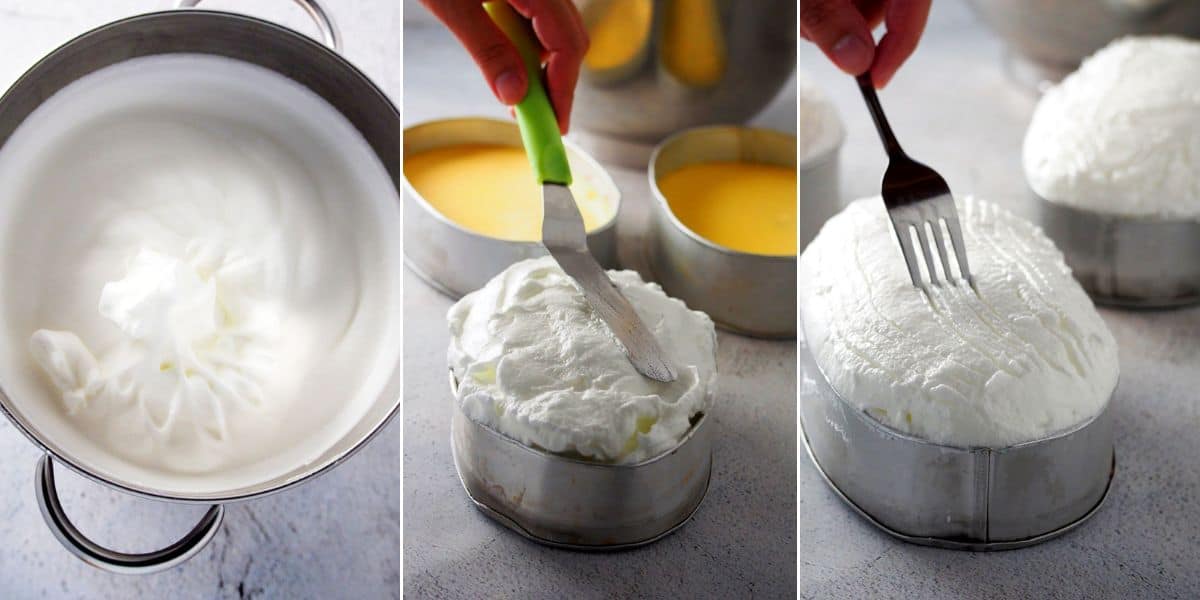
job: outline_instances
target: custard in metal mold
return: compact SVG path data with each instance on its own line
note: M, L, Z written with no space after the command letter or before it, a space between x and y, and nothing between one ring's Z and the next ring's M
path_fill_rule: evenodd
M437 211L458 225L478 234L509 241L536 242L541 240L541 190L525 152L521 147L483 144L462 144L431 149L406 156L404 164L405 177L422 198ZM587 232L592 232L612 221L615 216L617 191L582 161L571 159L571 168L575 179L569 188L580 212Z
M1190 220L1200 220L1200 87L1200 41L1165 37L1128 37L1113 42L1084 61L1080 68L1045 93L1037 105L1024 141L1023 164L1027 180L1034 191L1048 201L1102 213L1124 216Z
M666 296L657 284L644 282L635 271L609 271L610 276L676 366L679 379L669 384L648 379L635 370L605 324L596 316L575 284L549 256L515 263L481 289L465 296L449 310L450 345L447 359L458 383L456 400L467 417L527 445L604 462L628 464L648 459L673 449L691 428L691 418L708 409L716 386L715 333L712 321L704 313L688 309L682 301Z
M929 298L912 284L881 198L859 199L828 221L800 258L800 307L807 344L830 384L840 395L886 426L933 442L957 446L1002 447L1043 438L1084 423L1101 412L1114 392L1118 375L1118 354L1114 338L1064 263L1062 255L1039 228L992 203L966 196L957 205L978 294L965 285L931 287Z

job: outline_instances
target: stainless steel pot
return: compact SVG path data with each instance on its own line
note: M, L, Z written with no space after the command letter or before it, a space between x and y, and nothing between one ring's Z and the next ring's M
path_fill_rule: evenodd
M403 184L404 240L405 261L408 268L436 289L453 298L457 298L482 287L495 276L515 262L548 254L540 242L527 242L498 239L468 230L446 217L425 199L406 179ZM520 134L515 122L481 118L456 118L431 121L407 127L404 132L404 155L408 155L443 147L465 144L488 144L521 147ZM589 178L612 197L612 215L609 221L587 234L589 250L605 268L617 268L616 224L621 202L619 190L602 166L576 146L567 141L566 148L576 179Z
M839 395L828 382L805 346L801 351L800 423L803 441L816 468L838 496L873 525L905 542L961 550L1003 550L1033 545L1068 532L1096 514L1108 494L1115 468L1112 428L1112 399L1095 418L1041 440L1001 448L948 446L909 436L883 425Z
M459 477L472 502L485 514L524 537L543 544L580 550L617 550L649 544L680 528L694 514L707 492L712 468L713 419L703 413L697 416L691 429L673 450L639 463L626 465L607 464L567 457L524 445L470 419L456 405L452 422L452 452ZM451 391L456 394L457 383L451 373Z
M797 4L796 0L576 0L592 43L576 92L572 119L582 145L603 161L644 167L655 144L677 130L704 125L744 122L762 110L778 92L796 66L796 26ZM622 16L626 26L614 27Z
M268 68L301 83L338 109L362 134L381 161L399 193L400 181L400 119L398 110L369 79L338 54L339 40L335 24L317 0L295 0L319 23L325 46L296 32L256 18L224 12L196 10L170 10L131 17L96 28L62 45L33 66L0 99L0 146L6 143L18 126L51 95L81 77L115 63L142 56L182 52L220 55ZM4 390L0 388L0 409L19 430L46 453L38 464L36 475L37 496L45 521L62 544L83 561L110 572L145 573L166 569L192 557L210 541L222 523L223 504L272 494L309 480L341 463L362 447L396 414L400 401L400 370L397 364L379 399L346 435L314 460L278 477L247 487L218 494L194 494L151 488L92 471L43 434L14 405ZM212 505L196 526L179 541L159 551L140 554L123 553L105 549L87 538L70 523L56 495L53 465L57 462L96 482L140 497L171 502ZM194 7L201 0L180 0L180 8Z
M1041 89L1050 83L1056 82L1077 68L1082 60L1114 39L1127 35L1172 34L1193 37L1200 36L1200 3L1193 0L971 0L971 4L979 15L1008 45L1008 67L1012 76L1024 84Z
M648 173L653 199L652 206L653 218L647 241L648 261L654 277L669 295L684 300L690 308L704 311L722 327L738 333L765 338L794 338L796 334L796 256L773 256L752 254L723 247L699 236L679 220L658 188L658 178L689 164L711 161L742 161L796 168L796 140L794 136L763 129L725 126L697 128L679 133L661 144L654 152Z

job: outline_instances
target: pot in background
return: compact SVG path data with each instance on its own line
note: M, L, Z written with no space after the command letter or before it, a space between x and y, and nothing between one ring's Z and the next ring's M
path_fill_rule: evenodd
M1113 40L1128 35L1169 34L1200 38L1200 3L1193 0L970 0L971 4L983 21L1002 38L1007 47L1006 61L1010 75L1021 83L1041 91L1075 70L1082 60Z
M572 121L582 146L599 159L638 168L646 165L654 145L678 130L704 125L744 122L759 112L774 98L796 67L796 0L576 0L591 40L575 96Z

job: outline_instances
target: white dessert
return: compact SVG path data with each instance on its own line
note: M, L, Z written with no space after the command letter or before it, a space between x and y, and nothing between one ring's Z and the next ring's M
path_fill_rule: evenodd
M1046 200L1074 207L1114 215L1189 220L1200 219L1200 86L1200 43L1175 37L1128 37L1113 42L1084 61L1080 68L1044 94L1037 107L1024 140L1023 161L1026 177L1033 190Z
M668 384L652 380L637 373L608 329L587 304L575 284L549 256L516 263L453 306L448 315L450 333L449 364L458 383L456 400L467 417L523 443L558 453L570 453L604 462L635 463L673 449L691 427L690 418L708 409L716 380L714 325L706 314L688 309L682 301L667 297L657 284L643 282L635 271L609 271L611 277L678 369L678 379Z
M932 287L930 299L913 285L880 197L857 200L829 221L801 256L799 301L807 343L818 365L841 396L889 427L939 444L1000 447L1043 438L1085 422L1103 411L1119 377L1116 341L1062 260L1062 255L1036 226L993 204L968 197L957 204L977 293L965 285Z
M835 153L844 136L844 129L838 113L823 91L803 74L798 74L799 118L799 142L800 176L798 225L799 229L799 246L802 251L819 230L824 221L837 212L839 205L838 182L839 175Z
M837 111L824 92L801 72L798 76L799 121L799 158L801 163L831 152L841 141L844 135L843 125Z
M0 377L15 406L43 434L90 468L145 486L198 493L232 490L280 476L317 459L347 433L380 395L399 359L400 248L398 199L390 178L364 139L336 110L306 88L270 71L224 58L173 55L132 60L91 74L59 92L31 115L1 151L0 273L6 292L0 312Z

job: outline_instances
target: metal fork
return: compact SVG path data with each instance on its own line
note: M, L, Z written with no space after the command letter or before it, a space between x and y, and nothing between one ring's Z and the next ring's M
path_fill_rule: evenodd
M944 276L949 283L955 283L941 225L944 221L953 246L961 278L974 289L974 282L969 269L960 223L952 194L945 180L933 169L910 158L903 150L896 139L884 114L869 73L857 77L858 84L889 158L889 163L882 182L882 196L900 245L913 284L928 294L928 286L921 276L918 260L914 251L911 231L915 230L923 254L931 284L935 286L941 285L930 245L930 234L940 257Z

